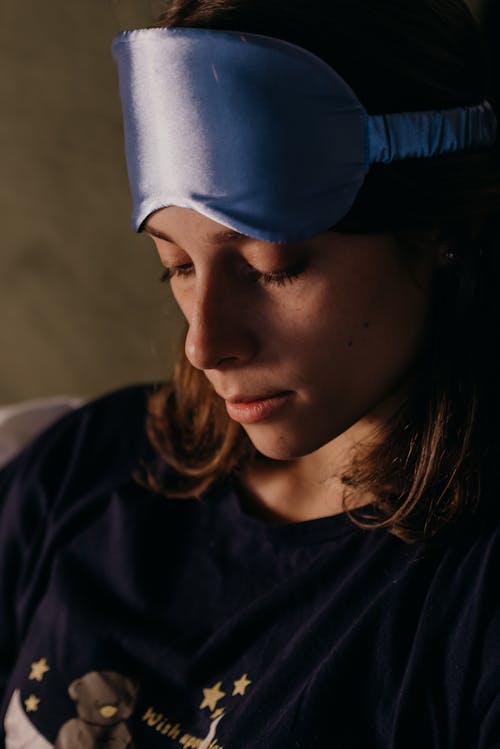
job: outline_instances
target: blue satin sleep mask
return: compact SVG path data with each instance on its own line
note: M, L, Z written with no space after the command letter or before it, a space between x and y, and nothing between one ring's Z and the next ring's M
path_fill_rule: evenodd
M369 115L351 88L325 61L297 45L262 35L207 29L174 27L131 30L118 34L113 41L113 55L118 67L123 112L127 163L133 201L132 228L139 232L150 213L170 205L189 208L249 237L276 242L299 241L331 228L349 212L372 163L387 163L397 159L430 157L462 150L493 146L497 127L495 113L487 101L475 106L437 111Z

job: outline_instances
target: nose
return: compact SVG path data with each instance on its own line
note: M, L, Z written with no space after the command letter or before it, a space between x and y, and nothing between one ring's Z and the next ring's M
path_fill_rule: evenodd
M189 327L185 343L185 352L188 359L195 368L203 370L214 369L230 363L236 366L247 363L255 356L258 348L258 340L252 322L250 310L242 304L241 296L225 277L217 279L212 276L202 281L197 282L193 295L188 316Z

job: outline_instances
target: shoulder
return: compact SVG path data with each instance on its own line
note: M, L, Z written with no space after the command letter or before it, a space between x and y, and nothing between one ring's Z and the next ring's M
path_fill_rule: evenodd
M500 599L498 581L500 566L500 514L497 499L494 505L486 504L484 509L470 525L469 533L464 532L459 542L454 545L448 557L440 598L436 597L436 610L443 609L441 616L445 616L450 600L455 604L453 609L456 613L456 625L450 629L449 653L456 653L456 663L461 657L466 659L468 671L469 686L474 692L472 706L481 729L481 739L477 744L483 747L496 745L500 720L500 653L498 645L500 641Z
M116 479L131 472L147 443L145 428L148 395L162 386L156 382L122 387L105 393L66 413L36 436L17 456L0 471L0 500L7 491L14 491L43 486L44 492L53 496L58 494L62 487L82 490L92 482Z
M461 619L472 617L469 623L470 632L477 627L481 630L480 622L484 623L494 617L500 627L500 596L498 592L498 572L500 568L500 512L498 508L498 502L494 503L489 496L485 496L482 502L472 514L464 514L460 521L433 543L428 544L424 559L424 569L427 561L427 570L432 577L431 596L437 611L442 609L441 615L446 616L459 612Z

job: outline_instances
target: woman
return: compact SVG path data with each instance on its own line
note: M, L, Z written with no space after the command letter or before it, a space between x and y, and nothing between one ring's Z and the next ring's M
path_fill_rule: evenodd
M270 747L496 747L500 733L500 616L495 578L500 542L495 490L498 404L495 347L499 320L496 299L500 180L488 86L477 27L460 0L341 0L277 3L178 0L167 7L156 29L127 32L115 42L124 110L127 153L134 203L133 228L150 233L189 328L173 382L112 392L58 421L1 472L0 670L3 724L7 749L24 746Z

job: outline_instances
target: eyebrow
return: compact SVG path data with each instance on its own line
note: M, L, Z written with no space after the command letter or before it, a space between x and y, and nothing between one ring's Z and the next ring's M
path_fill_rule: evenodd
M217 232L209 237L210 241L216 244L232 241L247 241L251 239L248 235L243 234L234 230L226 229ZM175 244L174 240L171 238L164 232L154 228L147 224L145 224L144 229L147 233L158 238L171 242Z

